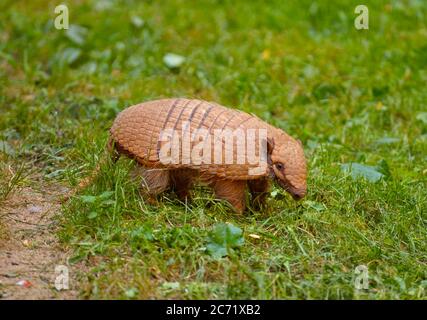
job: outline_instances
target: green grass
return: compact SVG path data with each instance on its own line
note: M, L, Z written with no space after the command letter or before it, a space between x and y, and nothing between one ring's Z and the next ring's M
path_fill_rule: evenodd
M303 140L309 165L308 195L302 202L295 202L281 190L274 187L267 211L236 215L203 188L196 188L193 203L181 204L172 193L164 195L158 206L147 205L139 196L136 182L129 179L132 162L123 158L117 165L105 164L95 182L84 193L87 197L74 197L64 209L59 237L73 252L72 262L83 260L91 267L80 288L82 298L166 298L359 299L425 299L427 295L427 113L427 6L422 0L400 1L364 1L370 11L370 29L358 31L353 27L354 9L359 1L215 1L104 1L69 1L70 24L85 28L67 34L53 27L55 1L5 1L0 6L0 137L11 149L1 164L36 172L43 179L73 186L92 171L101 158L109 127L117 112L129 105L156 98L182 96L206 99L253 113ZM243 231L244 244L228 247L228 256L216 258L207 250L213 231L220 222L229 222ZM340 166L352 162L370 166L381 164L383 178L376 182L353 177ZM365 264L369 269L369 290L354 290L355 268ZM166 53L182 54L186 59L180 70L169 70L162 60Z

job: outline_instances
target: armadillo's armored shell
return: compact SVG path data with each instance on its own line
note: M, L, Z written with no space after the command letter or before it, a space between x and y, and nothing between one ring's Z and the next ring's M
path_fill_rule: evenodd
M179 99L166 99L147 102L127 108L118 115L110 131L113 139L120 148L133 156L141 163L148 166L163 166L173 168L190 168L198 170L200 173L235 180L246 180L255 179L268 174L267 167L261 167L259 162L249 162L246 157L244 163L236 161L241 149L236 145L243 142L233 139L231 144L220 141L223 149L221 161L215 161L215 143L218 144L218 136L214 137L214 133L229 131L236 132L238 136L247 135L248 129L253 129L257 138L261 128L270 135L276 129L254 116L241 111L227 108L214 103L199 100ZM179 163L175 162L168 164L163 161L161 149L168 142L165 138L165 131L172 142L177 135L183 142L190 134L193 139L195 133L199 133L199 140L204 141L202 146L211 143L210 157L199 163L192 158L186 156L192 152L187 149L192 148L198 143L193 141L190 145L180 143L179 158ZM232 147L233 163L225 161L225 156ZM255 149L255 157L260 155L260 144L258 140L254 143ZM210 137L210 141L205 138L208 133ZM204 155L209 153L204 151Z

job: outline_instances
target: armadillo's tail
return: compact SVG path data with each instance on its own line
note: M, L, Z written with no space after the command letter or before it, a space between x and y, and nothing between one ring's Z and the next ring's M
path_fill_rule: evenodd
M114 145L114 141L110 135L104 153L95 168L90 175L82 179L75 188L71 190L69 194L65 195L61 200L62 203L64 203L84 189L92 183L98 175L101 170L101 168L105 163L111 159L115 163L119 159L120 155L116 149Z

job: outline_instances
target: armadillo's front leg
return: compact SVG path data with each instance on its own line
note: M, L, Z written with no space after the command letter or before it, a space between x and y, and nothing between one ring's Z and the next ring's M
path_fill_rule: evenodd
M187 169L177 169L171 171L170 174L171 184L175 192L180 200L184 202L191 197L190 192L194 182L194 173Z
M146 168L138 165L135 169L133 174L141 177L142 178L140 191L143 197L147 199L151 203L155 203L157 195L167 190L170 186L170 175L169 170L161 169L154 169Z
M216 180L211 183L211 186L213 189L217 198L220 199L227 200L233 207L238 213L243 213L246 207L245 202L245 191L247 183L246 181L236 180L237 181L227 180Z
M269 180L262 178L264 179L260 179L252 180L248 181L248 185L250 193L252 197L252 199L253 207L257 210L258 210L265 205L267 195L268 195L269 184Z

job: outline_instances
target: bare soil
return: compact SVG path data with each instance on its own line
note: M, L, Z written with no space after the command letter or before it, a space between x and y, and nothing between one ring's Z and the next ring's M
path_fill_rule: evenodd
M55 217L61 213L60 196L67 192L66 188L56 185L44 185L37 190L32 187L26 187L16 191L0 204L0 299L74 299L78 297L78 276L82 266L68 264L69 253L61 247L56 236L57 222ZM55 279L63 274L56 267L62 265L67 267L69 276L69 290L56 290L55 285Z

